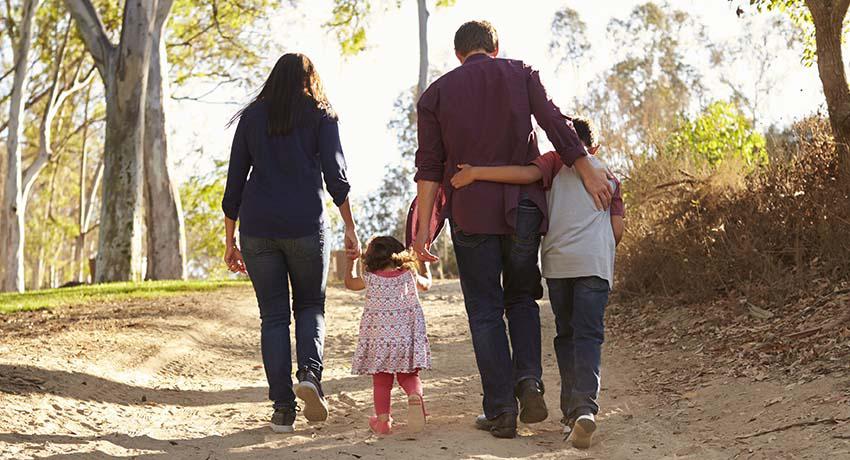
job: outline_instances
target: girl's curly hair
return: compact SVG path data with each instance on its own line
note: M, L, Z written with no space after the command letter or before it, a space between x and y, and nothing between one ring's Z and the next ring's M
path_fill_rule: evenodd
M418 260L415 255L406 250L403 244L398 240L391 236L379 236L372 239L368 244L362 258L366 270L370 272L379 271L389 266L395 267L397 269L403 269L417 271L418 264Z

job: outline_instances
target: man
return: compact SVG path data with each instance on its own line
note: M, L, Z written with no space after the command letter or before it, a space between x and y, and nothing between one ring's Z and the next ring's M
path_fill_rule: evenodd
M499 51L497 33L488 21L473 21L460 26L453 43L461 66L441 77L423 93L417 106L419 147L416 154L419 220L414 250L423 261L437 261L430 251L429 232L435 198L442 183L447 185L447 208L476 358L484 393L484 415L476 419L476 426L500 438L515 438L517 414L523 423L542 422L548 415L543 396L539 308L536 301L542 297L541 274L537 265L540 237L547 227L545 194L540 183L522 186L479 181L461 190L451 191L448 181L462 163L478 166L509 165L526 165L539 156L531 115L544 130L565 164L575 167L598 209L607 208L613 193L604 170L595 169L586 157L587 152L569 120L548 97L537 72L520 61L495 58ZM508 317L507 336L503 316Z

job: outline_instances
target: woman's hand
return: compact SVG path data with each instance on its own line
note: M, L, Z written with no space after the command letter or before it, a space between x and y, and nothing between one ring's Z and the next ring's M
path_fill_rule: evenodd
M346 255L349 259L354 260L358 259L361 255L361 245L354 226L346 226L344 235L345 241L345 249Z
M235 243L227 244L224 260L229 270L234 273L240 273L245 274L247 272L242 255Z
M476 181L476 168L468 164L459 164L458 167L459 170L451 179L452 186L457 189L459 189L469 185Z

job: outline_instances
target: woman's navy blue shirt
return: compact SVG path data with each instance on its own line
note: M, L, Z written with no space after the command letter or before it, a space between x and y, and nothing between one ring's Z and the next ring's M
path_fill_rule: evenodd
M324 224L324 201L323 178L328 191L337 207L346 201L350 188L346 171L346 165L340 140L337 120L325 114L283 136L270 136L267 129L268 112L264 102L258 102L244 112L240 119L234 135L222 208L228 218L240 221L240 233L245 236L269 238L299 238L317 233Z

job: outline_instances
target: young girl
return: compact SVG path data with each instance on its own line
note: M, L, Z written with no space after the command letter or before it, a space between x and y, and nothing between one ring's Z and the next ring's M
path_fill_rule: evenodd
M366 289L366 302L361 321L358 345L354 356L352 373L359 375L372 375L375 413L369 420L370 428L377 434L387 434L391 432L393 420L390 413L391 393L396 378L408 397L408 426L411 431L421 431L425 424L425 411L419 369L430 369L431 358L424 317L417 290L425 291L431 287L430 267L417 261L415 257L406 251L402 243L390 236L379 236L370 241L361 259L366 271L358 275L356 260L349 260L345 281L346 288L357 291Z

